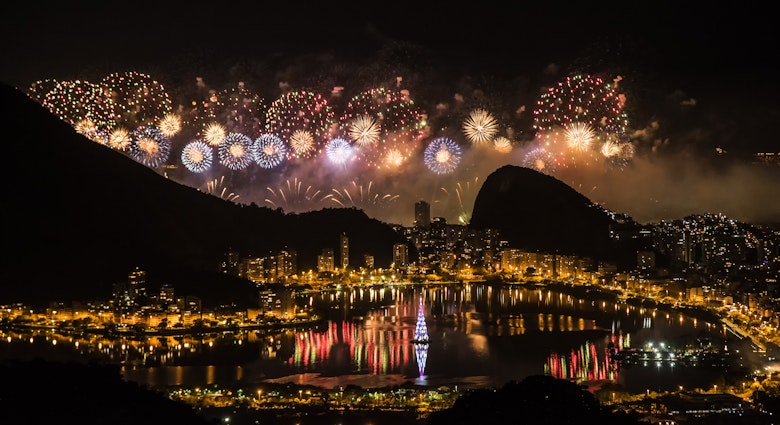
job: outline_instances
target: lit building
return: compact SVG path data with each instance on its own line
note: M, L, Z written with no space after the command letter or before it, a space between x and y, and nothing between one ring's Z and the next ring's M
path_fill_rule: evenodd
M137 267L128 274L128 293L129 297L133 300L137 300L139 297L143 297L147 295L146 288L146 272Z
M170 284L165 283L161 286L159 298L161 303L170 304L175 302L174 291L174 287Z
M345 233L342 233L340 237L340 252L341 268L345 270L349 264L349 242L348 238Z
M393 262L396 268L406 267L409 263L408 246L402 243L398 243L393 245Z
M322 250L322 254L317 257L317 267L319 272L326 272L333 271L335 267L335 263L334 252L332 248L325 248Z
M414 208L414 227L421 228L429 228L431 223L430 212L430 204L427 202L422 200L415 203Z
M375 266L374 257L375 256L366 254L365 256L364 254L364 266L368 269L374 269Z

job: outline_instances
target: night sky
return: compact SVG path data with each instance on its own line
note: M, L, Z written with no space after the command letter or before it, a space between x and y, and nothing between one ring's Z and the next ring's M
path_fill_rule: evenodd
M410 2L217 2L204 6L187 2L134 2L71 2L40 6L24 2L3 15L0 30L4 64L0 71L0 80L25 90L35 80L95 80L116 71L133 70L148 73L172 89L195 84L195 77L202 77L210 87L221 89L245 80L270 102L286 88L340 86L348 94L364 89L367 81L393 81L396 76L437 126L430 137L445 133L466 142L455 130L460 116L447 112L483 105L500 117L511 117L515 146L513 153L504 157L465 150L459 168L448 177L433 175L420 164L397 176L372 176L363 170L339 177L313 166L250 182L231 182L242 201L263 204L263 189L297 178L344 188L355 179L376 182L376 192L397 195L401 205L369 212L381 219L409 224L413 202L421 198L433 201L432 212L455 222L460 213L469 211L478 185L488 174L506 163L520 165L536 142L529 115L540 95L570 74L600 75L624 96L630 137L635 150L630 166L618 171L579 166L547 171L598 203L645 223L697 213L722 213L748 222L780 222L780 169L749 164L755 152L780 152L775 123L780 115L780 90L774 66L778 37L772 12L744 1L725 8L714 3L682 7L674 2L599 2L600 6L562 2L485 2L433 4ZM383 76L372 63L390 64ZM202 186L202 178L187 184Z

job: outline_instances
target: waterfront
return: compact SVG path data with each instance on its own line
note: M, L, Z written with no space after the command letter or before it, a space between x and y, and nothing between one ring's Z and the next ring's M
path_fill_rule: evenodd
M544 287L475 283L427 286L413 285L292 292L290 296L297 309L315 311L324 319L315 327L211 333L200 336L152 336L145 338L108 339L100 336L59 336L50 331L33 334L6 332L0 345L1 357L42 357L56 360L101 358L122 365L125 379L153 387L203 388L207 386L242 387L285 383L331 388L354 386L376 388L413 384L429 387L468 388L497 386L535 374L547 374L596 386L613 384L630 393L677 390L681 387L706 389L729 382L731 375L744 374L762 366L761 358L750 350L750 343L725 330L723 326L684 314L588 296L581 298ZM609 351L622 348L643 347L650 343L729 351L729 364L712 365L654 361L623 368L609 359ZM413 343L419 305L422 305L429 338L427 345Z

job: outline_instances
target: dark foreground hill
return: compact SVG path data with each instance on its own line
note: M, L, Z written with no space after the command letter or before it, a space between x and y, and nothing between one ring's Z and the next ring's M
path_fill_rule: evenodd
M127 273L137 266L146 269L150 287L164 283L174 284L177 294L202 296L205 304L231 302L252 304L257 293L247 280L229 277L216 271L227 250L234 249L242 257L267 255L283 249L297 251L299 270L316 269L316 257L326 247L338 252L339 236L343 231L350 239L350 264L362 264L363 254L374 255L377 267L388 267L391 261L393 243L405 241L390 225L369 218L361 211L353 209L331 209L295 215L264 207L236 204L172 181L121 153L87 139L17 89L3 84L0 88L0 126L3 130L3 164L0 175L5 186L2 196L2 262L0 266L0 303L66 301L109 297L113 283L126 280Z
M554 253L587 257L597 260L628 262L635 258L637 248L610 239L610 228L619 225L609 213L569 186L553 177L528 168L506 165L491 173L485 180L475 200L470 226L479 229L490 228L499 229L503 237L510 242L510 247L536 252Z

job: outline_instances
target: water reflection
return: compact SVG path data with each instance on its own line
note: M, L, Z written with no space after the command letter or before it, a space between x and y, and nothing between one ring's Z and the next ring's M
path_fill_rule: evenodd
M246 331L213 335L110 340L97 336L64 336L48 331L2 333L0 357L36 356L107 359L125 366L125 378L151 385L197 385L287 380L318 385L370 384L378 386L409 381L434 385L503 385L506 381L543 373L577 381L609 380L642 393L650 381L651 387L706 386L719 379L723 374L691 367L683 371L680 365L648 368L617 368L610 363L609 352L651 341L665 341L671 345L703 338L724 342L731 337L719 325L671 312L600 299L584 291L576 295L544 288L467 284L431 286L393 286L322 292L291 292L289 303L315 310L326 319L322 326L281 331ZM427 338L420 337L424 328Z

